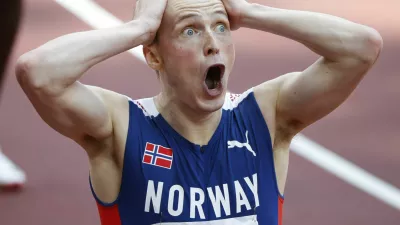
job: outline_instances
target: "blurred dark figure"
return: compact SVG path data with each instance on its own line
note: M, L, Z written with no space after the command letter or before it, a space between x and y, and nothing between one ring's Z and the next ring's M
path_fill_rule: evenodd
M18 29L21 18L22 8L22 4L21 0L2 0L0 7L0 27L2 31L0 37L0 83L2 86L2 83L6 67L12 48L14 44Z
M22 0L2 0L0 4L0 27L1 31L0 38L0 96L1 98L2 89L7 63L8 63L18 30L21 18L22 10ZM2 152L0 146L0 190L15 190L21 188L24 184L26 179L23 171L17 166L8 158Z

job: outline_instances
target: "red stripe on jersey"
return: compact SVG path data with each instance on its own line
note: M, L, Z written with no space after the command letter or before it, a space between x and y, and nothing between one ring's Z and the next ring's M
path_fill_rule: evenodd
M155 145L150 143L146 143L146 145L145 150L149 151L154 152L155 146Z
M144 154L143 162L146 163L151 164L153 156L146 154Z
M102 205L97 202L97 205L99 213L101 224L102 225L121 225L121 221L118 208L118 205L116 204L110 207L106 207Z
M171 156L172 158L173 153L172 149L161 146L159 146L158 152L159 154L163 154L169 156Z
M157 159L156 157L156 162L154 163L158 166L164 167L170 169L172 164L172 161L170 160L158 157Z
M284 199L280 196L278 196L278 225L282 225L283 213L283 209Z

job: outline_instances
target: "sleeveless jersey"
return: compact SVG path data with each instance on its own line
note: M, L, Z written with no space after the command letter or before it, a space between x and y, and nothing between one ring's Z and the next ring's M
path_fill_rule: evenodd
M92 193L96 200L102 225L144 225L161 224L176 225L180 224L201 225L205 224L214 225L237 225L242 224L281 225L283 198L279 193L275 173L272 147L268 128L254 96L252 88L240 95L226 94L221 120L209 143L205 146L200 146L192 143L175 131L158 112L152 98L133 100L129 99L129 123L120 191L116 200L111 203L105 203L98 199L92 187Z

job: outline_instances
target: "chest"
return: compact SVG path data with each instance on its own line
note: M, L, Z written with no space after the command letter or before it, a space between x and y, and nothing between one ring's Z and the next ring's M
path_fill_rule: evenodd
M144 212L160 216L167 221L191 221L221 219L227 217L239 217L255 215L255 208L259 205L258 198L257 156L258 148L249 140L248 133L234 137L224 134L216 141L206 146L197 146L176 138L170 138L166 140L153 140L143 144L143 151L140 151L142 182L144 192Z

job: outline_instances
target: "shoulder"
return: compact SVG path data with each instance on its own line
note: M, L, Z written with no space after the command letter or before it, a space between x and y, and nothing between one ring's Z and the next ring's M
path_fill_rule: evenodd
M114 135L121 135L125 139L130 125L134 125L133 129L141 129L141 125L146 124L148 120L158 116L159 113L153 101L153 97L137 98L132 98L126 95L122 94L109 90L94 86L89 86L95 93L99 95L108 109L112 120ZM125 143L124 139L121 143Z
M263 114L270 110L274 111L276 100L279 94L279 90L281 83L281 79L277 78L278 79L271 80L250 88L243 92L239 94L233 93L227 93L224 105L224 109L233 109L237 108L241 106L247 106L249 102L256 104Z
M130 101L134 102L131 98L126 95L107 89L96 86L86 85L89 89L93 91L103 102L105 106L106 106L111 117L113 122L113 125L119 125L114 123L116 119L123 117L127 117L129 114L129 103Z
M100 143L95 143L93 146L93 143L86 144L85 149L89 149L94 154L90 154L89 157L104 158L110 159L110 156L115 163L120 166L122 165L125 151L128 134L129 127L133 120L138 121L138 114L143 111L138 103L141 100L135 100L126 95L107 89L101 87L95 86L86 85L89 89L95 93L101 99L108 110L111 120L113 132L111 137L106 140L104 140ZM104 154L98 152L98 146L107 146L108 151L103 151ZM133 110L138 113L132 113L132 106L138 110Z
M288 73L267 81L253 87L252 90L256 103L262 114L263 118L266 122L271 136L271 140L274 142L277 130L283 130L286 128L282 128L277 113L277 105L280 92L282 87L288 79L288 78L293 76L296 73Z
M115 92L111 90L106 89L96 86L86 85L87 89L88 88L97 95L101 98L106 106L112 108L115 106L127 105L130 98L128 96Z
M286 81L291 77L295 76L299 72L291 72L293 73L288 73L262 83L254 87L254 93L256 98L260 105L261 104L268 104L268 107L271 107L270 102L274 105L279 96L279 93L283 85L285 85Z
M121 134L123 137L124 130L126 130L125 125L129 119L129 102L130 98L127 96L101 87L89 85L85 85L88 89L92 91L102 102L106 108L109 115L111 121L112 131L112 136L107 138L104 140L100 140L99 139L100 143L94 142L90 139L88 144L88 139L86 138L79 144L83 145L86 150L94 148L98 148L99 144L102 146L105 142L109 143L114 143L116 139L120 139ZM110 144L104 145L110 147Z

